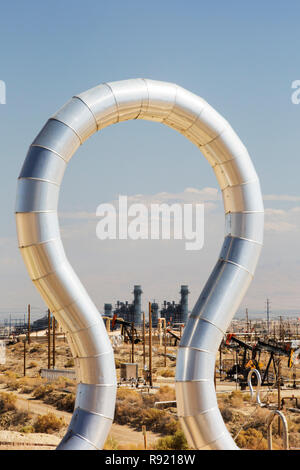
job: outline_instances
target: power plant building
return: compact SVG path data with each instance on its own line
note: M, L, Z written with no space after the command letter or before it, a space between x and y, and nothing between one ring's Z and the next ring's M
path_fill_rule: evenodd
M165 318L167 325L184 324L187 322L188 316L188 297L189 291L187 285L182 285L180 291L181 297L178 304L174 301L170 302L164 301L161 310L159 310L159 305L155 302L151 303L152 315L152 326L156 328L160 318ZM118 300L114 309L113 308L112 304L104 303L104 315L107 317L112 318L114 314L126 321L130 322L134 322L136 326L142 325L142 289L140 285L135 285L133 293L134 297L133 302L129 303L128 301L122 302Z

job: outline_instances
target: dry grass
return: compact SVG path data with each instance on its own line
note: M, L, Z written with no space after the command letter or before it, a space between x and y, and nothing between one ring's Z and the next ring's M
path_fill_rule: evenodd
M117 440L111 436L109 436L106 441L104 446L104 450L119 450L119 444Z
M39 377L23 377L18 380L19 389L18 389L20 393L30 394L41 385L45 384L45 379L43 379Z
M69 359L68 359L66 363L64 365L65 368L70 368L74 367L74 360L75 359L71 358Z
M34 433L34 426L32 425L26 425L22 426L19 430L19 432L27 434L32 433Z
M22 428L30 423L32 418L30 414L26 412L16 410L16 403L17 397L12 393L6 393L2 392L0 395L0 429L7 429L19 431Z
M155 401L161 401L160 397L169 398L171 395L173 398L173 393L170 387L163 387L162 391L160 395L156 394L142 394L134 390L122 389L118 389L115 416L115 421L119 424L126 424L133 427L138 430L141 430L143 425L152 431L166 435L175 433L179 428L178 418L168 411L159 409L153 407Z
M236 444L241 448L243 449L258 450L267 450L268 448L267 441L262 432L261 431L254 428L249 428L249 429L241 431L236 440Z
M33 394L34 398L39 399L43 399L52 392L53 392L55 388L53 384L48 384L44 385L41 385L36 388L33 392Z
M50 433L50 434L58 431L62 428L66 426L65 420L62 418L58 417L53 413L50 412L45 415L38 416L35 422L34 423L34 428L35 432L46 433Z
M184 434L182 430L177 430L174 435L167 436L163 438L160 438L155 445L155 450L188 450L189 448Z
M57 388L70 388L75 389L76 385L76 380L71 379L66 377L61 376L57 378L53 383Z
M176 399L175 389L167 385L163 385L165 386L161 386L157 393L155 395L156 401L175 401Z
M59 398L56 402L56 405L57 409L69 412L73 412L74 411L75 399L75 394L73 393L69 393L71 394L64 395Z
M12 393L0 393L0 412L2 413L8 411L17 409L16 408L16 402L17 396Z
M40 368L47 368L48 364L48 354L46 336L41 343L41 339L35 340L34 335L31 336L31 344L26 346L26 353L27 375L33 377L38 377ZM13 345L8 345L6 349L6 365L1 367L0 372L4 372L10 369L21 376L23 375L23 365L24 343L21 341ZM56 345L56 364L58 368L63 368L66 361L71 356L68 344L58 337Z
M168 378L169 377L175 377L175 373L174 369L166 368L161 368L163 369L159 369L159 375L162 377Z

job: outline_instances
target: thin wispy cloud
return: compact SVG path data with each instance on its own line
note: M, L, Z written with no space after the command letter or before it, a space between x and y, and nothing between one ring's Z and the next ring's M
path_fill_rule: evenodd
M263 198L266 201L278 201L295 202L299 202L300 200L300 196L297 196L285 194L281 195L274 194L270 194L268 195L264 195Z
M119 299L130 300L132 287L135 283L142 284L144 291L144 299L154 298L159 302L165 299L177 300L180 284L188 284L190 288L190 308L194 304L216 261L222 244L224 233L224 217L221 193L217 188L187 188L181 192L162 192L154 194L136 194L129 196L129 203L142 203L148 205L155 203L205 203L205 236L203 249L195 253L185 252L183 240L99 240L96 235L96 226L99 219L95 212L83 211L67 211L59 213L62 237L68 258L101 312L105 302L114 302ZM300 221L300 206L294 196L285 195L284 200L289 204L282 206L282 196L272 195L265 210L265 239L261 257L254 279L241 307L246 306L250 309L263 309L266 296L272 299L274 308L296 309L299 304L299 274L300 256L299 243ZM25 304L31 302L45 307L30 280L17 246L17 236L0 238L0 274L2 281L2 296L5 304L13 306L24 299ZM116 199L110 203L118 203Z

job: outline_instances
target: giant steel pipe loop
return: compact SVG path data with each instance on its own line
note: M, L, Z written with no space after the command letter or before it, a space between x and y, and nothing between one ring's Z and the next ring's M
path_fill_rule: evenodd
M67 260L61 240L57 212L59 191L65 169L75 151L94 133L112 124L131 119L142 119L160 122L177 130L195 144L211 165L222 192L225 212L225 240L218 260L189 318L180 343L176 371L176 390L178 414L189 444L197 449L233 449L237 448L225 426L217 404L214 382L215 357L220 343L252 279L262 246L264 211L259 181L247 150L226 120L203 99L175 84L145 79L132 79L102 84L74 97L49 119L31 145L19 176L16 206L16 217L19 247L30 276L44 300L65 331L74 357L78 384L74 412L67 432L57 449L102 449L111 426L114 414L116 390L116 378L113 351L101 316Z

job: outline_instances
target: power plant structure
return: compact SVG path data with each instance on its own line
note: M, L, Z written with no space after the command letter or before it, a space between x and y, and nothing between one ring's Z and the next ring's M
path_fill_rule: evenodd
M159 304L155 302L151 303L152 319L152 326L156 329L160 318L165 318L167 325L181 325L186 323L188 318L188 297L189 291L187 285L182 285L180 291L181 297L179 303L172 301L164 301L160 310ZM128 322L134 322L135 326L141 326L143 321L142 316L142 289L140 285L135 285L133 290L134 298L132 303L125 301L122 302L118 300L114 309L111 303L104 303L104 316L112 319L114 315Z
M188 297L189 291L187 285L182 285L180 291L181 297L180 301L177 305L174 301L170 302L164 301L163 307L160 313L160 318L165 318L167 324L186 324L188 317Z
M111 318L116 314L118 318L121 318L126 321L130 322L134 322L136 326L140 326L142 323L142 313L141 300L142 290L140 285L135 285L133 290L134 298L133 302L130 305L128 301L122 302L118 300L115 309L113 310L112 304L104 303L104 316Z

